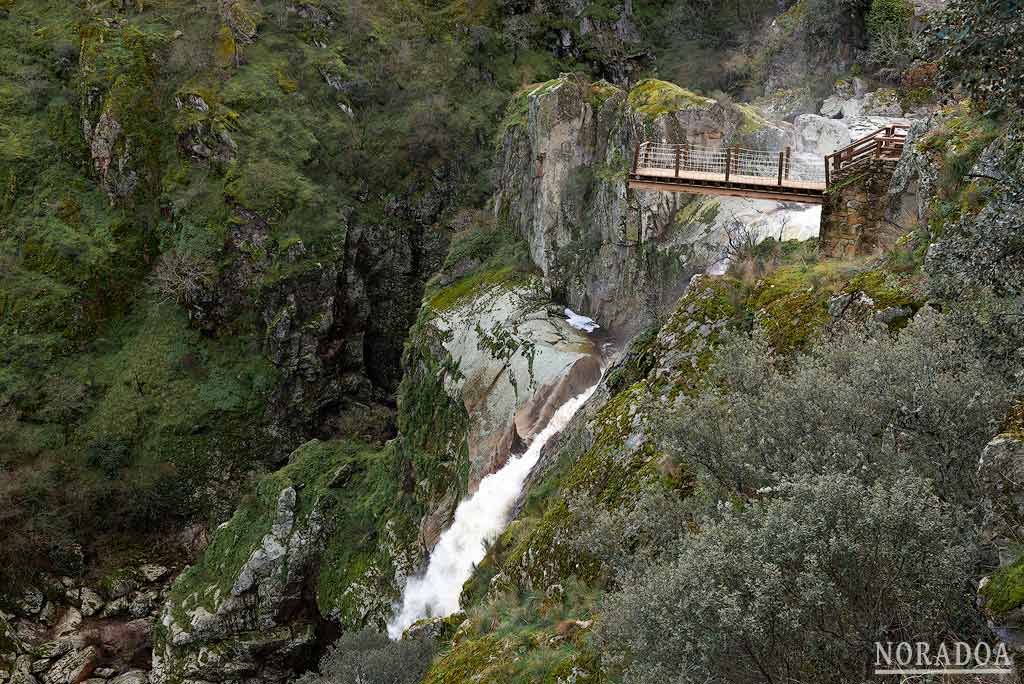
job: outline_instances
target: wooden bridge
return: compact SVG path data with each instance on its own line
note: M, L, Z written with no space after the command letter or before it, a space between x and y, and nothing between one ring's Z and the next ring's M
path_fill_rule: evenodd
M627 186L634 189L745 197L817 204L824 204L827 187L875 161L894 166L902 154L908 126L894 125L879 130L824 158L812 155L796 155L788 148L778 152L745 149L737 146L726 148L713 148L684 143L679 144L647 142L638 144Z

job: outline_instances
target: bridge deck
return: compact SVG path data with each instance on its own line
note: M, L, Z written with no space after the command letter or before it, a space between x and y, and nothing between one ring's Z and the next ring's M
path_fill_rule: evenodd
M827 185L824 181L786 179L780 184L777 179L763 176L731 174L727 180L725 173L702 172L689 170L681 171L678 177L680 181L692 180L697 181L727 182L742 185L755 185L763 187L818 191L824 191ZM674 170L661 168L647 168L639 167L634 175L639 179L644 177L651 178L652 180L665 178L676 179Z
M711 181L689 181L683 178L677 179L631 176L627 187L636 190L663 191L706 195L739 197L809 204L825 204L825 190L773 187L758 184L722 183Z
M810 155L793 155L789 148L777 152L743 149L737 146L726 148L698 146L690 143L643 142L637 146L627 186L637 189L748 197L822 204L829 186L870 165L879 163L890 166L900 159L905 145L909 125L892 124L858 140L824 159Z
M639 189L750 197L823 204L827 184L824 159L804 156L795 157L788 151L775 153L761 150L746 150L736 147L724 149L695 146L691 144L670 144L649 142L638 145L632 171L629 176L629 187Z

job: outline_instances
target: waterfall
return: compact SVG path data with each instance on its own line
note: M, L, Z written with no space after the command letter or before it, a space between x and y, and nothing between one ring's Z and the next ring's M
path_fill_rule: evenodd
M596 389L596 383L583 392L565 402L553 415L545 427L536 436L522 455L510 458L504 467L483 479L475 493L458 505L452 525L442 534L432 553L425 574L408 579L401 605L395 605L396 613L388 625L388 634L393 639L399 638L405 629L421 618L446 616L459 611L459 599L463 585L470 577L475 567L485 556L487 542L494 540L504 530L512 506L520 494L526 478L538 460L543 447L554 435L563 429Z

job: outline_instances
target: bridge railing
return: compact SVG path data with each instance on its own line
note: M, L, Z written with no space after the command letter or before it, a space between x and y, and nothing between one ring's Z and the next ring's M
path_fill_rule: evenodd
M668 143L646 142L637 146L633 174L649 174L654 171L654 175L679 177L708 175L722 176L725 181L743 182L744 177L775 181L780 186L789 181L812 182L825 182L825 164L821 157L793 154L789 148L779 152L747 149L736 146L725 148L715 148L685 143L678 144Z
M895 124L881 129L850 144L825 158L826 182L830 185L844 177L854 170L873 160L895 160L901 158L910 126L905 124Z

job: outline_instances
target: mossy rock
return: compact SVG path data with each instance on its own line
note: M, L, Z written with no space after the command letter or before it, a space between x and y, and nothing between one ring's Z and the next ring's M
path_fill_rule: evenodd
M339 603L346 587L341 585L365 574L368 566L379 559L375 556L377 532L399 498L395 490L391 452L374 449L362 443L347 440L328 442L312 440L295 451L286 467L260 480L253 495L246 498L231 519L217 530L199 562L180 575L171 588L171 599L179 625L188 625L186 611L199 605L214 613L221 598L228 595L240 569L270 530L275 518L278 495L287 487L295 487L299 493L295 514L295 528L299 529L314 509L335 511L326 518L331 521L325 558L329 561L318 582L317 595L325 613L346 607ZM349 475L342 484L337 475L344 468Z
M714 100L702 97L673 83L654 79L645 79L636 84L630 91L627 97L627 101L630 107L647 118L653 120L667 113L684 110L708 109L716 104Z
M921 297L915 294L906 278L882 269L873 269L857 275L842 290L846 293L862 292L871 298L877 308L882 309L908 307L915 311L924 305Z
M563 587L547 596L535 593L500 595L471 609L452 637L448 648L435 661L423 681L432 684L462 683L472 681L514 684L563 684L570 681L593 684L607 681L599 653L592 640L593 612L601 592L587 588L572 579Z
M828 311L828 301L847 278L852 265L826 261L816 263L791 265L780 267L757 284L752 292L748 305L754 315L756 323L767 333L769 341L777 352L783 354L804 350L821 332L830 319Z
M1024 605L1024 556L1020 556L1013 564L1003 567L990 577L989 582L980 590L980 594L985 598L984 609L985 613L996 618Z

